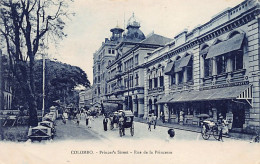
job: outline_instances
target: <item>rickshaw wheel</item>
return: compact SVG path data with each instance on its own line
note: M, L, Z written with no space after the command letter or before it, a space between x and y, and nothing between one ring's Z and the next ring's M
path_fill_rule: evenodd
M202 133L202 138L206 140L208 140L210 136L209 132L208 131L204 133Z
M134 134L134 126L133 123L130 129L131 136L135 135Z
M122 128L119 128L119 133L121 138L123 134L122 133Z
M202 137L204 140L208 140L210 136L210 132L206 130L202 130L201 132L202 136ZM203 129L203 127L201 128ZM206 129L205 127L204 129Z
M216 127L214 130L213 128L213 135L216 140L218 140L219 136L219 131Z

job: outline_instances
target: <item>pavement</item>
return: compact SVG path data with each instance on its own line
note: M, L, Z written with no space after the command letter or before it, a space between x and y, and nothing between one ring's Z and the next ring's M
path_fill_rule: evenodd
M157 126L161 126L171 128L182 130L194 132L199 133L201 132L201 127L196 126L192 125L182 125L174 123L166 123L168 122L163 123L161 120L157 120ZM253 136L252 134L239 133L235 132L229 132L229 134L227 135L223 135L223 137L235 139L240 140L246 140L251 141ZM136 117L135 116L134 121L142 123L146 123L147 122L146 119Z

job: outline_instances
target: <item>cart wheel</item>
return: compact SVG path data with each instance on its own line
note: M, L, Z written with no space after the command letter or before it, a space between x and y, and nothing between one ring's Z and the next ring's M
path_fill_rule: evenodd
M123 128L119 128L119 133L121 138L123 134L122 129Z
M216 140L218 140L219 136L219 131L217 127L213 129L213 135Z
M135 135L134 134L134 126L133 123L130 129L131 136Z
M210 136L210 132L206 130L206 127L204 126L202 126L202 130L201 131L202 137L204 140L208 140Z

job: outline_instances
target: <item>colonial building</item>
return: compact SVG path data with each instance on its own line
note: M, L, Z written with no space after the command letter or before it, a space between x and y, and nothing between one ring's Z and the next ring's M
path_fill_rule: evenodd
M86 89L79 92L79 109L84 108L90 108L93 102L91 101L93 100L92 95L92 87L90 87L86 88Z
M127 26L127 32L119 44L115 47L116 51L116 56L114 61L109 64L107 68L108 72L107 87L108 91L106 95L108 99L104 101L113 101L122 102L123 106L121 107L124 109L132 110L135 116L144 117L144 83L143 79L144 73L144 68L143 66L145 57L150 54L156 49L163 46L172 40L156 34L150 34L146 39L140 28L140 24L133 15L128 21Z
M107 37L99 49L99 50L94 53L93 58L94 63L93 66L93 86L92 91L93 99L93 103L99 103L103 100L105 99L105 95L107 92L107 86L106 82L107 78L107 71L106 67L114 60L116 55L115 50L115 46L118 44L122 37L122 33L124 30L120 28L118 26L110 30L112 33L112 35L109 40Z
M1 49L0 52L0 87L0 110L8 110L12 108L12 102L13 98L12 93L12 89L11 85L12 79L12 75L11 70L7 67L9 67L8 58L6 55L3 55Z
M215 16L208 22L195 28L190 31L185 30L175 36L173 40L162 48L158 48L152 53L146 57L144 76L144 116L146 117L148 113L154 113L159 117L162 113L168 122L199 125L199 114L207 114L217 120L220 113L225 117L232 122L232 130L250 130L251 127L259 126L260 122L260 89L259 72L260 66L259 43L260 5L258 0L247 0L232 8L226 10Z

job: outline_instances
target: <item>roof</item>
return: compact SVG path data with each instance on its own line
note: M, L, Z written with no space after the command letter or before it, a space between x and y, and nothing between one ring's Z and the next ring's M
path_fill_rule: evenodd
M144 40L140 42L146 44L151 44L164 45L171 41L172 39L156 34L153 34L151 35Z
M210 47L208 52L208 56L207 54L206 59L221 55L223 54L237 50L239 50L241 48L244 38L244 34L238 34L233 37L225 41L219 43Z
M217 100L231 99L235 99L244 91L249 88L249 85L242 85L240 86L236 86L228 87L213 89L198 91L192 90L194 91L189 91L177 92L173 94L165 96L166 98L162 99L164 100L160 100L156 103L172 103L181 102L198 101Z

